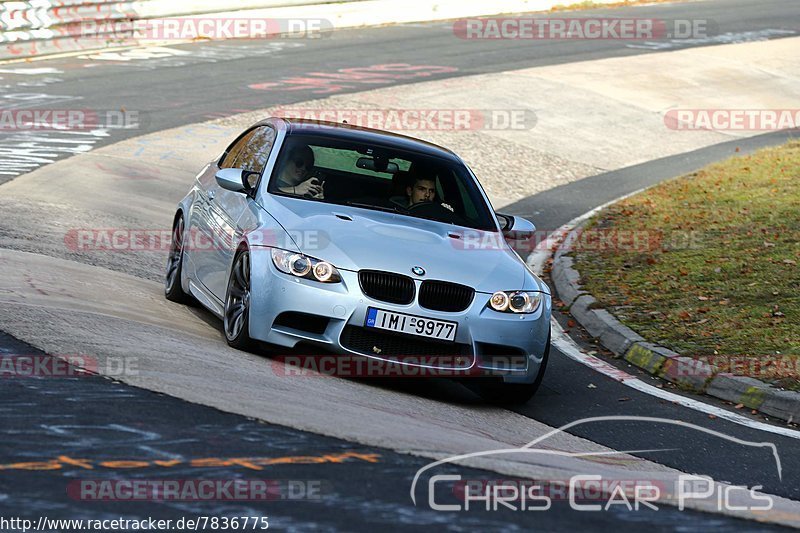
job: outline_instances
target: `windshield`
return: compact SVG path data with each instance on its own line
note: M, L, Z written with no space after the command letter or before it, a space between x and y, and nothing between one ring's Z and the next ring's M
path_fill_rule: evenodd
M268 187L270 193L297 197L320 202L393 212L403 215L434 220L486 231L497 231L494 218L477 185L465 166L443 159L380 145L371 145L320 136L306 135L290 135L283 146Z

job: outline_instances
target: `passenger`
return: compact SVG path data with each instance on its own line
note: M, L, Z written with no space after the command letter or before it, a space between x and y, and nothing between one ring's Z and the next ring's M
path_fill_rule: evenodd
M308 145L300 145L291 149L285 161L277 178L277 187L280 192L318 199L324 199L324 181L310 175L315 163L314 152Z

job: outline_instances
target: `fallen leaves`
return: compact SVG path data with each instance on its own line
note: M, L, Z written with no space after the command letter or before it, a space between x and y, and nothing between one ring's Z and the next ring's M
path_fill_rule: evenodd
M645 338L684 353L709 353L716 346L722 354L736 354L745 348L754 354L766 354L800 345L800 331L796 326L800 308L796 296L800 286L795 275L800 258L800 225L794 199L800 197L800 143L795 142L787 146L764 152L744 162L731 160L661 185L609 208L610 216L602 215L595 219L602 229L617 232L647 231L661 236L656 242L648 241L646 247L616 247L613 252L585 250L578 252L578 271L587 278L587 289L611 312L625 317L623 322Z

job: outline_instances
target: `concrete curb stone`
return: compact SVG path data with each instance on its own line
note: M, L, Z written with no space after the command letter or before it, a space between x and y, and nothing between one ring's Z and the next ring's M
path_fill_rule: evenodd
M685 389L700 393L706 392L707 385L717 371L709 365L699 360L681 356L672 358L666 360L657 375Z

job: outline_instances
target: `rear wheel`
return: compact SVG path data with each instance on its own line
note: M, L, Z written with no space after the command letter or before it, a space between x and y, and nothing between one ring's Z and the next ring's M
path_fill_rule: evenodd
M509 384L503 383L501 379L494 379L475 384L474 391L483 398L485 402L496 404L522 404L528 402L534 395L538 389L543 379L550 353L550 344L551 338L549 333L545 350L541 363L539 367L539 371L533 383L529 384Z
M184 233L184 219L181 213L177 217L173 226L172 237L167 263L165 282L165 296L168 300L179 303L190 303L191 297L183 290L181 282L184 245L183 241Z
M227 287L224 311L224 329L227 341L230 346L243 350L249 350L253 348L253 342L249 335L250 289L250 264L249 253L246 249L237 254L233 264Z

